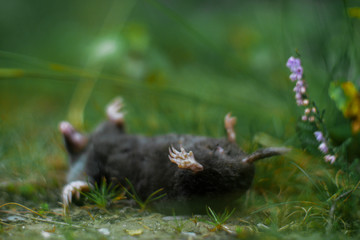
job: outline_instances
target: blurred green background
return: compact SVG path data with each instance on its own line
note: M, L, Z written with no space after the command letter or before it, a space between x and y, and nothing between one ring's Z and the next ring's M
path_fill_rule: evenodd
M127 127L130 133L155 134L174 132L220 137L224 136L223 119L227 112L232 112L238 119L236 130L239 144L247 151L251 151L265 143L269 145L293 145L296 141L296 123L303 111L295 103L292 83L288 78L289 72L285 65L288 57L300 52L311 97L321 109L326 108L327 124L331 129L346 121L328 97L328 88L330 81L341 79L359 81L359 21L355 7L360 6L360 1L236 1L232 0L220 1L149 0L135 1L77 1L13 0L0 2L0 181L2 200L33 199L42 198L59 199L57 191L63 186L67 163L61 137L57 129L60 120L69 120L82 131L90 132L104 117L104 108L109 101L119 95L125 98L127 117ZM271 137L269 141L259 136Z

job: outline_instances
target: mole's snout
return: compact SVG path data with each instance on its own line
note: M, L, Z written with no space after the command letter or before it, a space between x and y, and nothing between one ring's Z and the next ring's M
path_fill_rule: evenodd
M261 149L249 155L243 159L242 160L243 163L252 163L258 160L274 156L279 155L285 154L291 150L290 148L282 147L271 147L269 148Z

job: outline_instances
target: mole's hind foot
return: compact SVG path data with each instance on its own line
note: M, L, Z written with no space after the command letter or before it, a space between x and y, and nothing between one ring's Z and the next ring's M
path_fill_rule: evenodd
M80 192L88 192L90 189L89 185L87 182L81 181L74 181L64 186L62 193L62 199L64 206L64 207L68 207L71 203L74 195L77 199L80 199Z
M117 97L107 106L106 110L106 114L109 120L114 123L118 125L122 125L124 122L124 117L125 113L122 111L121 111L124 105L123 103L123 99L121 97Z
M225 128L227 132L227 136L229 141L231 142L235 142L236 140L236 136L235 132L234 127L236 123L236 117L231 117L231 113L228 113L225 117L224 122Z
M179 168L188 169L194 172L195 173L203 170L203 166L195 160L194 156L192 151L191 150L188 154L183 147L180 148L181 152L177 151L174 147L171 146L171 149L169 146L169 157L170 161L178 165Z
M77 131L69 122L64 121L59 124L59 129L60 131L63 135L65 139L65 142L67 149L70 153L74 153L79 152L85 148L88 142L88 138L82 134Z

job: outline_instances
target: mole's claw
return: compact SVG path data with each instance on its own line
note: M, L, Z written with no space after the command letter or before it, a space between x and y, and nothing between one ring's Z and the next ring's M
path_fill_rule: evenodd
M172 152L177 155L181 155L181 152L177 151L173 146L171 146ZM181 149L183 149L182 146Z
M174 147L171 146L171 150L169 146L169 151L170 155L168 156L171 162L172 162L178 165L179 168L188 169L189 169L195 173L203 170L203 166L195 160L193 152L191 151L188 153L186 152L184 148L181 147L181 152L177 151Z
M89 186L87 182L81 181L74 181L64 186L62 193L62 198L64 206L66 207L70 205L72 201L74 194L77 199L80 199L80 192L84 192L89 191Z
M169 157L170 159L170 155L173 159L174 158L176 157L176 154L172 151L174 150L169 147L169 155L170 153Z
M124 118L125 112L121 111L124 105L123 103L123 99L121 97L117 97L107 106L106 110L106 114L109 120L114 123L118 125L122 125L124 122Z

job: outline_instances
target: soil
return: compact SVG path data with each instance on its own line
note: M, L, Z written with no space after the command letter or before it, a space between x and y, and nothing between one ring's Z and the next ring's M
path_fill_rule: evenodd
M227 231L221 230L214 231L213 226L205 222L209 220L208 216L201 215L193 216L166 216L158 213L145 211L141 212L137 209L132 207L116 208L108 210L88 206L86 207L72 207L67 217L64 217L62 208L55 208L45 212L37 211L43 215L39 216L28 211L15 211L19 209L8 211L3 210L0 214L0 239L22 239L26 238L35 239L204 239L221 239L225 238L230 239L238 237L236 230L239 232L239 220L236 225L231 223L231 218L226 225Z

